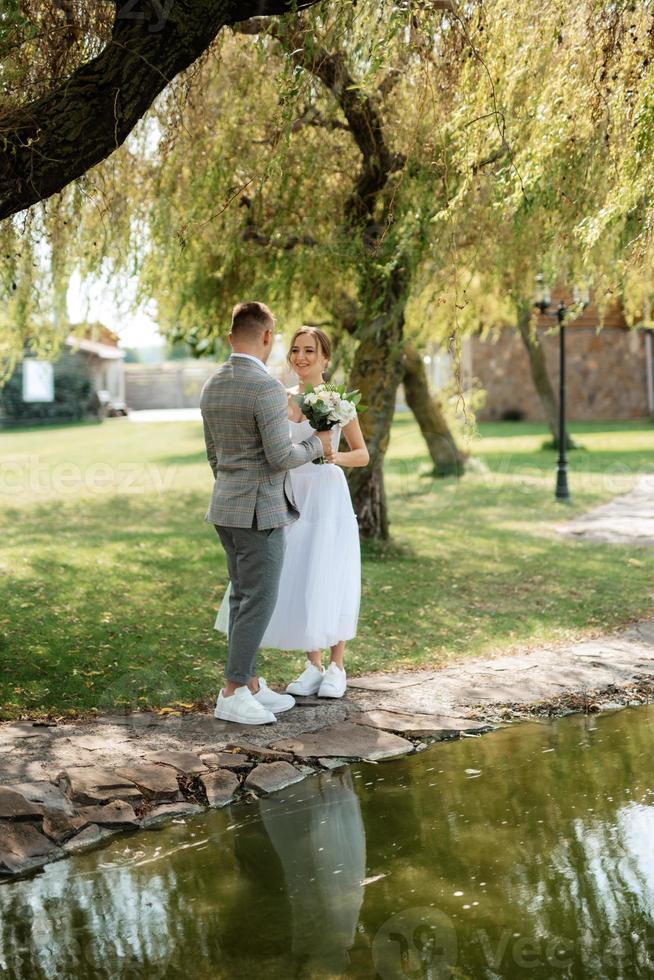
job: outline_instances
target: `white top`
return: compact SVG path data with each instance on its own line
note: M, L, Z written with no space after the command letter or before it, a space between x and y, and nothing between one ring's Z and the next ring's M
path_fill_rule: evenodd
M247 353L239 352L232 352L229 359L238 357L245 358L252 360L264 370L268 373L266 366L259 358L253 355Z

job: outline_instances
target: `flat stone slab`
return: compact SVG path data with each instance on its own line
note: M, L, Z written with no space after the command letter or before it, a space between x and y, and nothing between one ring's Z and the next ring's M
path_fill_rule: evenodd
M85 753L95 753L102 752L107 747L107 740L103 732L96 735L89 735L85 736L77 735L69 739L71 746L77 751L81 751ZM129 741L130 735L126 734L118 735L114 733L111 739L112 744L117 746Z
M86 824L83 818L76 816L72 816L66 813L59 811L52 811L44 815L42 827L43 833L57 844L62 844L67 840L76 835Z
M336 756L334 757L318 757L317 762L324 768L329 770L341 767L348 764L349 760L347 759Z
M121 800L116 800L102 806L93 806L81 809L76 819L80 819L86 824L96 824L100 826L123 827L137 827L140 822L129 804Z
M292 761L293 753L288 751L279 750L273 747L265 747L243 740L236 743L228 743L227 749L238 749L250 756L261 759L270 760Z
M647 475L642 477L631 492L616 498L565 524L557 526L556 530L560 533L581 539L637 547L654 547L654 475Z
M179 795L179 785L177 781L176 772L173 768L163 765L150 764L132 767L122 767L115 770L118 776L135 784L146 799L157 801L175 801Z
M149 762L171 767L184 774L197 774L205 771L207 767L198 756L193 753L184 751L160 751L148 755L147 758Z
M0 727L0 743L21 738L37 738L41 736L51 734L53 728L59 727L53 724L43 724L27 720L9 723Z
M288 762L282 760L258 764L248 775L244 784L247 789L252 789L264 794L276 791L303 779L305 775Z
M0 819L21 820L39 820L43 813L43 808L30 802L19 793L13 790L0 786Z
M53 783L44 780L35 782L10 784L7 788L19 793L24 799L49 811L56 811L72 815L74 811L73 805L61 789Z
M295 755L303 758L336 756L351 759L363 759L378 760L403 755L413 751L414 747L411 742L397 735L350 722L344 722L315 732L303 734L295 738L284 739L279 742L272 743L272 747L291 752Z
M182 818L204 812L202 805L182 801L171 804L160 804L154 808L142 818L140 825L142 829L152 829L174 818Z
M457 738L461 732L470 733L480 733L492 730L493 726L460 717L388 711L389 710L373 710L353 717L353 721L358 724L414 736L429 735L437 739Z
M92 824L87 826L72 838L64 842L62 846L62 851L67 854L74 854L96 846L117 835L123 832L125 828L115 827L101 827L96 824Z
M244 769L251 768L253 764L248 758L246 754L238 752L219 751L221 752L214 752L202 753L200 757L204 764L211 769L217 768L228 769Z
M73 816L61 812L55 811L45 814L43 821L43 833L60 845L91 825L113 828L117 830L135 828L139 826L140 822L130 805L122 801L118 800L102 806L94 806L82 808Z
M436 672L415 672L378 673L348 678L348 687L372 691L393 691L422 684L427 679L432 679Z
M59 847L40 832L32 823L24 822L0 821L0 876L14 875L21 874L39 867L61 854Z
M113 800L120 799L137 803L142 800L142 795L134 784L120 776L113 770L92 766L67 769L59 774L59 784L65 788L70 799L79 804L88 805L107 803Z
M220 769L201 775L200 777L205 789L209 806L214 807L221 807L231 802L239 786L239 781L237 776L231 771L224 769Z

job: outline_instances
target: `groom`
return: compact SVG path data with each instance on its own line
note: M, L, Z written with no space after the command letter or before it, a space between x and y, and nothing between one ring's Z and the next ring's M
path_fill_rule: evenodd
M208 460L216 480L205 521L214 525L225 550L231 586L226 683L218 695L214 717L253 726L276 721L274 712L288 710L296 703L290 695L276 694L256 674L256 653L275 607L284 551L284 527L299 517L287 471L331 451L330 432L316 434L297 446L290 441L286 391L264 368L274 341L274 317L266 305L256 302L243 302L234 307L229 338L233 354L204 385L200 402Z

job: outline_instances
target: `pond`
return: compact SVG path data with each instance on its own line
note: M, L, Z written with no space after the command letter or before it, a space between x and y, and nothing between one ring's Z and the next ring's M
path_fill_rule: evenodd
M7 979L136 980L336 977L429 980L436 978L633 978L654 976L654 705L587 717L579 716L510 725L485 736L440 744L416 755L379 764L361 763L317 775L267 798L175 823L158 830L119 837L106 848L48 866L34 878L0 886L0 976Z

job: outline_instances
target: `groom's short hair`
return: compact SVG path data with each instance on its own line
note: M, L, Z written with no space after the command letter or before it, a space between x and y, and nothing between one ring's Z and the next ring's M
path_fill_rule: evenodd
M274 329L275 319L270 309L263 303L251 301L249 302L242 302L235 305L232 312L231 331L232 335L244 338L254 338L268 329Z

